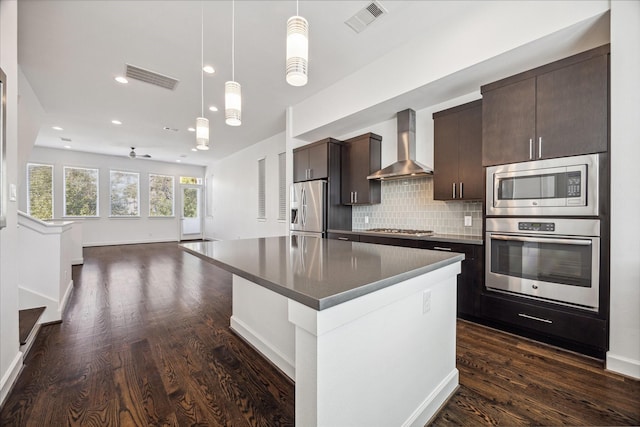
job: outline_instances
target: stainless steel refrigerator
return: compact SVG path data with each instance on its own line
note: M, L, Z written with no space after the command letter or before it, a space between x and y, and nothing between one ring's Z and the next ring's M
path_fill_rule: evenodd
M290 205L291 209L290 224L291 235L309 235L319 237L324 237L326 231L327 199L327 182L323 180L314 180L305 182L293 183L290 189Z

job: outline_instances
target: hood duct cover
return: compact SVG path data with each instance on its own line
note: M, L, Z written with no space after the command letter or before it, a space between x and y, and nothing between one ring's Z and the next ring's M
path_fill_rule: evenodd
M433 175L433 170L415 160L416 143L415 130L415 111L411 109L407 109L397 113L397 148L398 160L394 163L368 176L367 179L374 180L396 179L403 178L414 178Z

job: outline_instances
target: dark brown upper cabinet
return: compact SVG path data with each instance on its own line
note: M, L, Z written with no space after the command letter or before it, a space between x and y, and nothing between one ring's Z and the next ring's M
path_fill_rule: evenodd
M342 151L342 203L346 205L375 204L380 203L381 199L381 181L369 180L366 177L381 168L381 136L372 133L368 133L350 139L343 142Z
M483 97L483 139L482 162L484 166L602 152L608 151L609 83L609 45L605 45L541 67L483 86L481 90Z
M484 175L482 163L482 99L433 114L434 122L434 200L482 200L484 195Z
M329 167L328 169L329 157L328 145L330 138L298 148L293 150L293 178L294 182L298 182L319 179L326 179L328 176Z

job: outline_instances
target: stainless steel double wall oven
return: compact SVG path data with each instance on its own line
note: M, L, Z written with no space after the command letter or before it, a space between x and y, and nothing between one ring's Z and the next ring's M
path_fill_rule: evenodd
M604 159L602 154L594 154L487 167L486 220L486 285L488 289L592 311L599 311L600 288L601 226L600 173Z

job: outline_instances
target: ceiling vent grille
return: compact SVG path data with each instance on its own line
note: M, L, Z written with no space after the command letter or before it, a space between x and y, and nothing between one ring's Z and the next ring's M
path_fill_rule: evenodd
M358 33L362 31L376 20L387 13L386 9L382 5L379 1L374 1L368 5L346 21L345 22L351 29Z
M69 142L73 141L69 138L63 137L59 138L61 139L61 141L65 142Z
M171 90L174 90L179 81L171 77L167 76L148 70L128 64L126 64L126 77L151 84Z

